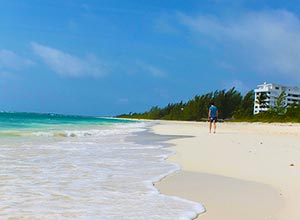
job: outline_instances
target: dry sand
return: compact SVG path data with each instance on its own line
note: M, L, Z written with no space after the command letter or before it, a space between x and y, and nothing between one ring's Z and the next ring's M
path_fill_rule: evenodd
M274 124L252 123L218 123L217 134L208 134L208 124L192 122L171 122L161 121L152 128L155 133L166 135L186 135L186 138L175 138L168 142L174 146L170 148L176 150L176 154L170 157L169 161L181 164L182 169L176 173L164 179L156 185L161 192L165 194L174 195L202 203L208 212L199 215L197 219L210 220L300 220L300 124Z

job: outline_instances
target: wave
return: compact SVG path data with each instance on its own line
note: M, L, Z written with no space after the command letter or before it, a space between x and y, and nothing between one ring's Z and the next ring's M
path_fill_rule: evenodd
M145 125L143 122L127 124L119 124L103 126L99 126L82 129L84 128L84 126L80 127L79 128L75 130L71 129L59 130L41 130L37 131L27 130L26 129L22 130L4 130L0 131L0 135L2 136L13 137L31 137L29 136L36 137L75 137L102 136L115 135L126 134L134 132L137 132L145 130Z
M172 196L162 195L152 184L181 168L178 164L168 163L165 159L175 152L164 149L164 146L146 141L149 134L143 132L150 123L140 123L118 124L106 126L90 127L69 127L74 129L54 130L8 131L9 135L29 136L31 137L21 137L21 142L15 141L0 145L2 166L0 166L1 180L4 186L0 191L3 198L0 202L0 208L4 210L1 215L6 219L10 218L19 219L75 219L79 220L94 219L111 219L136 220L140 219L159 220L179 219L186 220L194 218L199 213L204 211L204 207L200 204ZM142 144L126 139L135 132L139 132L137 141L146 138ZM7 201L19 205L7 206ZM43 203L42 207L37 204ZM51 138L58 136L62 138Z

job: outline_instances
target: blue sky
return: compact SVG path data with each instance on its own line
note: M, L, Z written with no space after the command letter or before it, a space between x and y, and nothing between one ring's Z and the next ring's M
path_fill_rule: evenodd
M300 1L258 0L119 0L28 0L24 1L8 0L0 0L0 110L13 111L48 112L88 115L113 115L131 112L143 112L156 105L161 107L173 102L186 101L197 95L220 89L228 89L234 86L243 93L255 88L258 83L268 82L300 87Z

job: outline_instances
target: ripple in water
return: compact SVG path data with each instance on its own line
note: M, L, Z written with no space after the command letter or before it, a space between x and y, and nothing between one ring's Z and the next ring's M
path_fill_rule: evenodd
M178 165L166 162L165 158L171 153L161 146L148 144L144 145L123 141L131 132L138 130L133 126L118 126L113 127L111 132L99 132L103 135L94 135L95 130L91 131L92 135L73 137L65 137L64 139L49 141L49 135L47 142L33 142L27 140L24 144L11 146L4 143L0 145L1 158L0 163L0 218L14 220L58 220L70 219L83 220L139 220L143 219L152 220L186 220L194 218L197 214L205 210L200 204L178 198L160 194L152 183L179 169Z

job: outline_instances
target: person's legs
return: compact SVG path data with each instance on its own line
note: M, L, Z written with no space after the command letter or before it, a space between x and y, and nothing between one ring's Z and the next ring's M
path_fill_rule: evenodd
M211 133L212 125L212 121L210 120L209 124L210 122L209 127L209 133Z
M214 133L216 133L216 121L214 121Z

